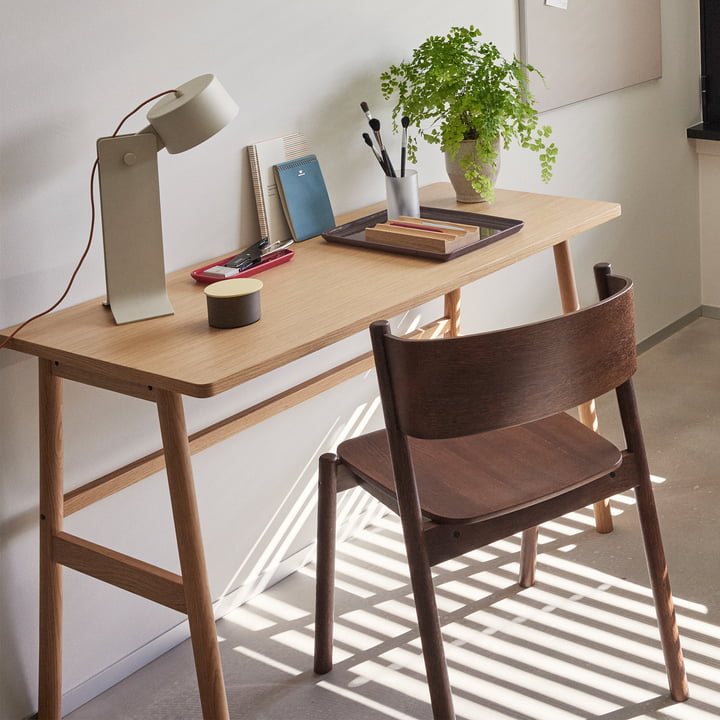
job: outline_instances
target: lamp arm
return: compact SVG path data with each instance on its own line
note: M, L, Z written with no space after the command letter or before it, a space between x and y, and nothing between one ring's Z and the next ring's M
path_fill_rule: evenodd
M157 149L158 152L165 148L165 144L162 138L152 125L148 123L148 125L137 133L138 135L143 134L151 134L155 136Z

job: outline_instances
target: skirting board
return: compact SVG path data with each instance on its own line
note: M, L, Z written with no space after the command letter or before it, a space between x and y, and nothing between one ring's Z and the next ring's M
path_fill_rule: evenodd
M637 344L638 355L643 353L669 337L698 318L705 317L720 320L720 308L711 306L702 305L678 319L659 331Z
M709 306L703 305L701 311L702 316L714 319L720 320L720 307Z

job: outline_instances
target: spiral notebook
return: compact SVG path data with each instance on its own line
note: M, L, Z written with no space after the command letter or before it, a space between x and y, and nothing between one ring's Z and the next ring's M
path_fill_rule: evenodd
M281 202L293 239L297 242L322 234L336 225L325 182L316 156L311 154L288 162L277 164L274 169Z

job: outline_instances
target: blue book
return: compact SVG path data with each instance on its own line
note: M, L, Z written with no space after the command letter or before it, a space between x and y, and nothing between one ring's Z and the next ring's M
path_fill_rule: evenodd
M278 190L285 215L294 240L299 242L323 233L335 226L335 221L327 190L316 155L310 154L297 159L275 165L274 169Z

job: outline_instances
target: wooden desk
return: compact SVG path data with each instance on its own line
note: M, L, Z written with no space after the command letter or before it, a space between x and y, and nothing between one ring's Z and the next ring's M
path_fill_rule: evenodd
M208 327L204 295L185 269L168 276L168 288L175 315L117 327L100 300L89 301L35 321L10 342L10 348L39 357L40 471L40 620L39 719L47 720L60 718L61 688L62 566L67 566L188 614L203 716L208 720L229 718L192 477L191 455L369 368L373 363L369 353L188 437L181 395L209 398L367 328L372 320L391 317L445 295L445 316L425 332L458 333L460 287L540 251L553 248L564 312L579 307L567 240L620 215L618 204L499 190L493 205L456 205L450 185L442 183L422 189L423 204L523 219L524 230L487 247L446 263L329 244L316 237L298 246L294 260L263 275L262 322L235 330L215 330ZM68 379L156 402L164 448L71 492L63 493L63 417L62 380ZM164 468L167 472L181 568L180 576L63 532L63 518ZM608 511L596 507L599 530L610 530ZM339 218L340 223L380 208L374 205ZM582 416L591 424L593 412L586 407Z

